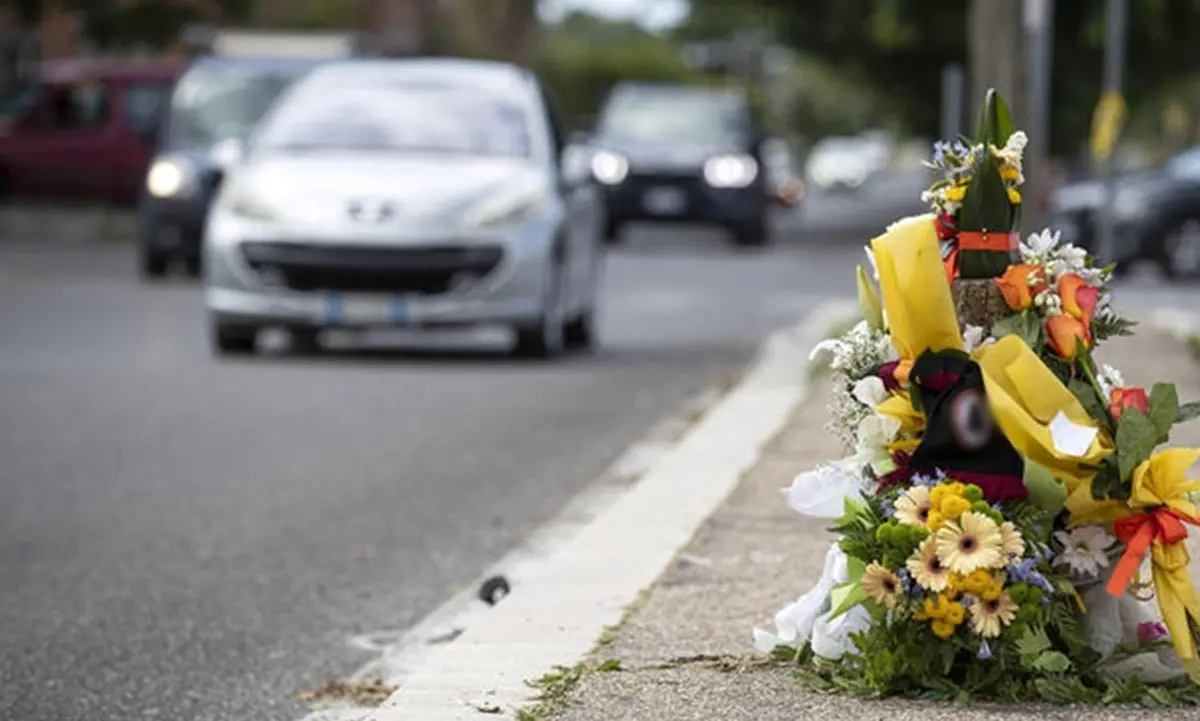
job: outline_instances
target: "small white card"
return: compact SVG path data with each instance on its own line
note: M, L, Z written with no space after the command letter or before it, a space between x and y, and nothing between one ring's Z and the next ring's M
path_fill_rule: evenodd
M1063 412L1059 411L1049 424L1052 440L1055 450L1062 454L1077 457L1081 457L1086 454L1098 432L1098 428L1090 428L1076 424L1067 418Z

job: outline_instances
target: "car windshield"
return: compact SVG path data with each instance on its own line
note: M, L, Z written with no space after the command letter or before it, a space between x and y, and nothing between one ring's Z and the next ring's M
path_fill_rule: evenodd
M232 139L244 140L276 99L294 80L298 73L257 68L231 66L195 69L181 79L171 101L167 138L168 147L210 147L223 140Z
M499 93L465 85L376 79L347 81L324 83L307 87L302 95L294 96L266 121L255 143L255 150L273 152L340 150L371 150L518 157L530 157L532 147L525 110L519 103Z
M656 91L634 91L614 97L603 115L598 129L601 135L612 138L651 142L694 143L722 143L741 138L746 130L746 118L730 96L708 92L660 90Z

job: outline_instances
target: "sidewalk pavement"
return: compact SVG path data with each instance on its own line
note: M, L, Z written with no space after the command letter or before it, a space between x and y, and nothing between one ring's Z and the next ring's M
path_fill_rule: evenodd
M787 507L781 492L796 473L838 455L837 443L823 427L826 420L827 382L819 378L815 391L719 510L711 517L620 626L604 638L588 663L595 671L582 674L577 683L559 684L538 709L521 718L563 721L792 721L799 719L854 721L973 721L987 719L1058 721L1081 719L1147 721L1181 713L1112 707L957 705L900 700L875 701L812 693L794 678L790 668L765 662L753 649L751 632L754 625L773 630L773 613L802 594L819 577L831 535L824 530L826 522L801 516ZM1099 360L1122 370L1127 384L1149 386L1156 381L1176 382L1182 401L1200 400L1200 369L1177 339L1144 326L1136 338L1110 340L1098 352ZM1177 426L1172 445L1200 445L1200 423ZM1200 560L1195 544L1192 557Z

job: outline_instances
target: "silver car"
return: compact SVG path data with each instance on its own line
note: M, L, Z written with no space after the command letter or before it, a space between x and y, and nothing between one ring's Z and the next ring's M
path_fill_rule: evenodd
M562 162L567 134L542 86L530 72L505 64L477 60L345 60L322 66L291 87L274 106L244 147L222 148L228 164L225 179L207 221L204 240L206 298L212 343L217 354L252 353L260 328L286 327L299 347L317 349L321 330L390 328L423 329L504 324L515 331L515 353L550 358L571 347L588 348L593 344L602 256L600 207L589 177Z

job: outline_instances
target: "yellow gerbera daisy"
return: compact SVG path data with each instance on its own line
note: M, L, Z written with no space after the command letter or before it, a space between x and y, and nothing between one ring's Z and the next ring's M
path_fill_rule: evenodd
M990 638L999 636L1002 626L1008 625L1014 620L1017 604L1012 601L1007 591L1002 591L995 600L980 600L970 606L971 622L972 628L978 635Z
M971 509L971 502L960 496L950 496L942 499L938 507L938 510L942 517L948 520L952 520L956 519L963 513Z
M944 567L937 555L936 540L932 535L924 539L913 554L906 560L906 567L914 580L923 588L929 591L938 592L946 589L950 579L950 574L948 569Z
M954 202L961 202L965 197L966 189L967 189L965 185L956 185L945 189L944 193L946 200Z
M1001 535L1001 552L1005 558L1019 558L1025 553L1025 544L1023 538L1020 533L1012 522L1006 521L1000 524L999 530Z
M988 516L975 512L965 512L956 521L949 521L935 534L937 554L944 564L953 572L966 575L978 569L994 568L1004 565L1004 558L1001 553L1001 537L999 526Z
M1021 194L1017 189L1013 188L1007 189L1007 193L1009 201L1013 204L1022 204L1022 198Z
M873 600L889 609L894 609L901 591L901 584L899 578L890 570L876 562L872 562L866 569L862 578L862 587Z
M895 518L902 524L923 526L927 523L929 511L932 507L929 488L925 486L914 486L899 497L895 503Z

